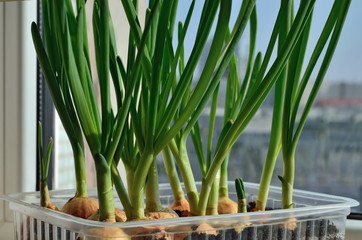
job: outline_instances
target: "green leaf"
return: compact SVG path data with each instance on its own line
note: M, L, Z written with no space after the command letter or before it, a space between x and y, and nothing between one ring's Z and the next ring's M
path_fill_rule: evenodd
M41 176L40 176L43 181L44 179L44 170L43 153L42 132L42 128L40 120L38 123L38 152L39 164L40 172Z
M227 80L226 91L225 95L224 116L224 123L231 119L231 115L232 111L233 108L237 107L237 103L235 102L242 96L239 96L239 90L238 92L239 87L238 66L236 55L234 54L230 61L229 66L229 72Z
M314 1L306 1L301 2L301 7L298 12L295 20L288 35L280 55L277 58L255 93L251 97L246 106L240 113L233 124L220 144L220 146L215 154L214 160L206 176L207 181L214 178L223 160L230 148L235 142L237 138L246 127L245 123L249 122L252 113L254 114L259 105L266 98L266 91L268 91L275 82L277 78L280 74L286 62L288 57L293 49L295 43L302 31L306 21L305 21L311 12Z
M123 146L123 142L120 143L119 141L121 137L124 125L126 121L132 100L132 96L134 88L137 82L141 65L141 60L144 56L143 52L145 48L147 36L149 32L152 21L152 16L154 16L158 2L158 0L156 0L153 8L151 12L151 16L148 22L147 22L143 33L139 50L137 54L136 60L131 71L132 75L129 75L130 80L128 86L126 90L124 103L118 113L116 119L116 128L113 133L112 137L113 141L109 145L106 150L105 159L106 157L108 164L112 164L111 163L116 150L119 145Z
M202 176L205 176L206 174L207 168L204 154L203 149L202 138L200 128L198 123L196 123L193 128L191 132L191 136L194 147L198 160Z
M208 130L207 147L207 151L206 149L207 156L206 160L207 166L208 168L211 164L211 159L213 132L214 132L216 115L217 105L219 93L219 89L220 83L216 88L212 96L211 103L210 112L209 125Z
M255 4L255 1L251 1L247 2L244 2L240 10L238 18L233 30L231 36L225 46L219 60L220 64L209 85L203 97L199 103L195 111L192 115L185 129L184 134L188 132L196 121L201 113L203 109L207 104L208 100L218 84L232 57L237 46L238 42L249 19L252 10ZM164 142L166 142L168 136L165 136L163 139Z
M43 171L44 171L43 175L46 179L47 178L49 169L50 160L51 152L53 144L53 140L54 139L50 138L49 143L47 149L45 160L45 165Z
M142 35L142 31L140 25L139 20L137 16L137 12L131 0L121 0L122 3L129 23L130 25L130 29L131 31L139 51ZM147 47L145 47L144 54L142 57L142 65L145 75L147 82L150 82L151 75L150 74L152 71L152 65Z
M203 25L202 31L199 31L189 59L186 65L185 70L181 76L176 88L165 112L165 114L162 118L163 120L162 125L158 129L162 132L167 129L174 118L175 114L187 88L186 88L192 80L192 76L197 64L199 57L200 57L205 44L213 22L213 18L215 17L218 5L218 1L210 1L205 3L203 7L209 10L209 17L199 23ZM179 119L178 124L174 124L171 130L167 131L169 136L165 138L161 135L157 138L156 142L156 146L159 145L165 146L170 139L177 134L184 124L188 119L190 115L193 111L193 108L189 108L180 121ZM157 144L158 140L166 143L164 144ZM210 66L209 71L213 71ZM217 49L212 50L217 52ZM198 104L195 101L194 105Z
M87 101L81 84L78 70L76 67L75 59L69 34L68 26L65 11L64 0L59 0L61 1L57 1L55 6L58 10L53 12L55 12L56 25L58 41L66 75L69 82L70 87L77 112L81 124L88 143L93 154L100 151L100 130L96 124L95 119L91 117L91 113L89 105L89 101Z
M294 137L292 145L293 151L295 151L296 145L301 133L303 127L306 121L307 116L309 112L316 97L318 91L323 81L325 75L330 63L336 47L343 27L344 23L351 1L347 0L348 1L341 1L342 7L336 7L339 11L336 13L332 11L330 13L338 14L333 32L330 38L330 41L327 48L325 55L314 84L304 109L296 131ZM325 34L324 30L321 35ZM326 24L327 25L329 18Z
M244 78L244 81L248 82L248 80L250 76L252 68L253 58L254 60L255 48L256 43L257 27L257 15L256 6L255 6L250 16L250 41L248 61L246 70Z
M120 108L122 104L123 95L122 90L122 78L125 77L125 73L121 73L122 69L121 71L119 64L118 66L118 58L120 59L117 55L117 49L115 35L113 25L110 17L109 21L110 27L109 35L110 33L110 70L111 74L117 102L117 108ZM123 68L123 65L121 61L122 66Z
M282 176L278 175L278 179L283 183L284 183L284 178Z
M244 199L246 199L244 186L242 178L236 178L235 181L235 186L237 194L239 200Z
M158 104L160 92L160 75L163 57L165 39L167 34L168 22L172 7L172 1L167 1L163 2L159 18L157 29L157 34L155 46L155 55L153 56L152 67L152 78L150 92L150 103L148 107L147 112L146 118L148 122L147 123L146 144L153 144L153 139L155 135L156 121L157 118Z
M171 92L171 88L176 81L176 71L179 60L180 58L180 64L183 64L183 47L185 38L193 11L195 3L195 0L193 0L189 8L187 16L185 22L184 26L182 28L182 23L179 23L179 31L178 44L171 66L170 72L166 81L166 85L163 90L161 94L160 106L159 111L159 116L160 116L158 120L157 129L162 129L162 122L164 121L164 117L166 113L165 111L168 101L169 96ZM162 130L157 133L156 137L160 137L159 136L162 131ZM175 90L173 89L172 93Z
M33 22L31 26L32 37L34 45L40 65L42 68L45 79L49 90L53 100L53 102L65 129L69 138L71 143L74 143L78 141L77 137L76 125L72 122L70 118L61 93L56 76L52 68L48 57L45 51L39 32L37 25Z
M110 96L109 70L110 56L110 26L109 21L110 15L109 11L108 0L102 0L98 1L99 5L99 36L101 36L99 39L99 48L96 49L96 54L100 62L97 65L97 69L99 80L101 100L102 118L102 135L101 152L104 152L107 147L110 138L112 127L112 122L113 116L111 107Z

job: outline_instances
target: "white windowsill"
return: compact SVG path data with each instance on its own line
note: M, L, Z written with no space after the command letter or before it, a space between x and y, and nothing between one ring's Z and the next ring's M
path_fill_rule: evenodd
M2 222L1 224L0 222L0 229L1 239L15 239L14 232L14 230L13 223L6 222Z
M347 220L346 229L346 240L357 240L361 239L362 233L362 221L360 220Z

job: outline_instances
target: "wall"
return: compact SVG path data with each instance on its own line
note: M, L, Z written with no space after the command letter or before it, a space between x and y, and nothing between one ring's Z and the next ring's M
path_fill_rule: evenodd
M28 1L19 3L15 2L0 3L0 195L23 191L35 191L36 155L36 147L34 139L36 139L36 58L31 39L30 28L31 21L36 20L36 1ZM7 203L0 201L0 235L2 239L12 239L12 213L7 207Z

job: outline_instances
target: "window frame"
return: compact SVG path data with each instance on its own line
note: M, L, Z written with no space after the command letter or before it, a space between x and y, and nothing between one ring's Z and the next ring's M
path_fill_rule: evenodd
M42 126L43 153L46 153L49 139L54 136L55 116L55 110L51 95L46 85L46 82L38 60L36 63L36 87L37 85L36 94L37 122L41 122ZM49 169L48 170L48 187L50 190L53 189L54 175L54 154L56 146L57 145L53 144L52 153L50 157ZM44 31L42 25L43 20L42 13L42 7L41 0L36 0L37 4L37 22L40 33L43 37ZM39 164L36 164L36 191L39 191L40 188L38 179L40 179L40 168ZM39 163L39 152L37 147L36 149L36 159ZM36 134L36 142L38 142L39 138ZM39 129L38 125L36 125L37 133Z

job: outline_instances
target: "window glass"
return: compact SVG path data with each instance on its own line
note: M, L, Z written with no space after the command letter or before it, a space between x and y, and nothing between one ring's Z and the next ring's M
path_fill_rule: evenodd
M360 41L362 34L358 25L362 20L362 15L358 12L362 7L362 1L352 1L351 5L337 49L317 98L310 113L299 142L295 156L296 162L295 188L352 197L362 203L362 77L362 45ZM262 107L235 144L230 155L229 168L229 180L240 177L249 182L259 182L262 169L266 157L269 141L273 102L273 89ZM279 1L262 0L257 1L258 19L257 51L265 51L278 9ZM57 187L70 187L74 179L74 173L70 170L71 162L71 149L64 144L66 138L60 130L57 135L62 149L57 152ZM316 42L332 4L332 0L316 2L313 24L310 37L312 45ZM222 126L223 119L226 78L222 78L220 86L220 93L214 133L214 142L216 142ZM243 76L248 55L248 27L238 47L237 53L239 64L239 75ZM189 154L196 180L201 180L201 175L195 153L190 139L188 146ZM207 106L199 120L204 143L206 143L208 128L209 110ZM190 55L197 24L192 24L186 37L185 52L186 59ZM184 21L191 1L186 0L179 3L179 10L175 21ZM283 174L281 155L279 156L273 177L272 184L280 186L280 182L276 176ZM203 1L196 1L194 16L191 21L198 21L201 12ZM159 162L160 182L167 182L167 177L164 172L161 156ZM233 7L231 23L235 22L238 7ZM207 51L201 60L199 70L205 62ZM196 71L194 78L196 82L201 72ZM308 47L307 55L311 54L312 48ZM234 1L233 5L239 5L241 1ZM361 211L362 207L357 207L354 211ZM93 29L89 25L89 33ZM317 76L315 72L311 80Z

